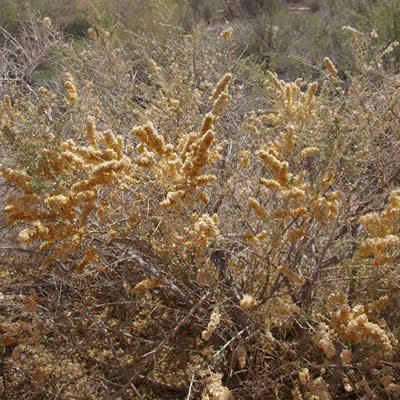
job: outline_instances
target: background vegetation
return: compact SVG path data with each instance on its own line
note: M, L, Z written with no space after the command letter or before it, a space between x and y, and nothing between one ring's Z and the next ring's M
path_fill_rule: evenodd
M5 399L327 399L397 399L400 391L399 232L400 213L399 104L399 1L249 1L166 0L70 1L67 9L61 1L0 1L0 122L1 229L0 252L0 396Z

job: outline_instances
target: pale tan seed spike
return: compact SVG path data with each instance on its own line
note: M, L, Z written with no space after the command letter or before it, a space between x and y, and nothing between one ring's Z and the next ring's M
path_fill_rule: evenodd
M220 95L226 88L228 86L232 79L232 75L229 73L228 73L224 75L224 76L218 83L210 100L214 102L214 101L218 99Z

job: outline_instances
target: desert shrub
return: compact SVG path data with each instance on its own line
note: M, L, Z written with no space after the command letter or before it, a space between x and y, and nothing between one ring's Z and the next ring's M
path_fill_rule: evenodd
M261 65L268 63L268 67L287 79L294 80L298 77L316 78L319 73L314 67L319 64L321 59L327 56L340 66L341 71L352 71L354 67L353 54L341 28L345 25L353 26L363 32L375 30L378 34L378 40L381 45L397 41L396 26L398 7L396 2L353 1L322 1L315 5L305 2L301 4L310 7L310 11L288 12L287 4L277 7L259 7L257 12L250 18L239 18L232 22L235 27L235 39L238 45L238 55L242 53L255 57ZM398 57L398 48L391 54L396 61Z
M253 17L257 15L261 12L272 13L285 5L285 2L281 0L240 0L239 4L241 11L248 15Z
M4 0L0 1L0 25L9 32L15 33L22 28L22 30L26 20L30 20L34 17L43 17L47 16L60 26L64 28L71 34L82 34L82 26L87 25L86 18L92 9L91 2L76 0L71 0L66 3L64 2L44 0L33 0L33 1L19 0L14 1Z
M39 81L44 78L44 74L48 72L48 78L55 74L57 67L57 62L61 55L63 46L63 41L62 34L56 31L50 26L46 26L46 23L52 23L47 20L38 21L33 17L22 25L16 34L12 35L5 29L0 29L0 41L5 44L1 54L0 81L0 91L3 95L13 85L22 86L27 91L35 80Z
M294 80L300 76L304 78L316 77L319 73L314 67L319 64L321 59L328 56L338 64L342 70L351 70L353 65L352 53L346 45L345 37L341 29L343 25L349 24L348 18L343 18L344 12L321 6L320 10L313 12L287 12L287 7L280 7L269 12L261 9L259 13L250 20L242 19L234 22L235 32L235 39L237 43L238 55L244 51L246 55L250 55L256 58L260 64L276 72L287 79Z
M400 29L399 25L400 7L400 2L396 0L391 2L379 0L375 2L364 2L362 11L353 17L357 22L360 29L372 31L375 30L379 33L379 40L383 43L398 41L400 40ZM397 61L399 60L399 51L397 48L393 53Z
M329 57L320 62L318 81L284 80L271 71L265 72L252 58L236 57L235 33L226 28L220 35L197 28L189 35L179 26L170 25L161 4L158 15L165 17L154 32L129 31L121 37L97 21L84 40L63 41L58 78L46 87L31 85L28 91L12 86L7 87L0 104L0 126L2 145L7 152L0 174L14 189L5 206L7 225L17 228L20 245L3 248L1 305L5 309L0 324L4 376L0 388L11 398L180 398L222 399L394 397L398 390L399 278L397 273L399 205L399 80L387 64L395 45L381 45L375 32L367 35L347 26L344 31L354 58L354 67L343 80Z

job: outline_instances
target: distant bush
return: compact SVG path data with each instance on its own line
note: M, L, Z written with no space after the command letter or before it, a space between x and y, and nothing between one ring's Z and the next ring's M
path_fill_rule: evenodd
M239 4L242 10L246 13L251 16L255 16L261 13L266 13L270 14L275 12L286 5L286 1L282 0L239 0Z

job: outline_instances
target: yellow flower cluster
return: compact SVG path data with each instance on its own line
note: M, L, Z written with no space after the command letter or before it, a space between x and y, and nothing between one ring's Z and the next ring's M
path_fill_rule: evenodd
M89 28L88 29L88 35L89 39L94 41L97 40L97 33L95 29L91 27Z
M204 214L195 220L194 225L194 232L196 232L196 236L204 246L208 243L209 238L212 238L218 235L218 227L219 219L217 214L214 214L211 218L208 214Z
M273 175L272 179L261 178L258 182L268 190L276 192L286 203L286 208L280 209L276 209L269 214L273 219L277 219L300 216L304 218L310 215L305 205L310 202L310 195L307 194L308 185L303 180L303 175L300 174L294 177L289 172L289 165L287 161L282 161L280 151L284 148L272 143L269 149L264 149L257 151L257 155L263 160L264 164L272 170ZM248 201L250 206L261 220L266 222L268 213L256 198L250 197ZM288 233L287 237L287 241L294 241L307 234L307 228L295 229Z
M335 346L333 342L334 338L334 334L327 324L323 323L318 326L317 333L314 335L313 340L317 347L323 350L328 359L333 359L336 354L336 350Z
M78 95L77 93L75 84L74 79L71 73L66 73L65 76L64 87L66 90L66 97L69 102L73 103L77 101L78 99Z
M6 208L7 214L7 221L10 225L18 221L24 221L28 226L20 232L19 239L23 242L31 242L39 239L43 241L40 248L44 251L54 247L53 251L44 259L43 268L58 258L68 253L75 253L81 248L83 240L88 230L89 215L96 210L99 190L103 186L112 186L123 176L122 171L130 171L132 166L130 160L123 155L123 138L115 137L111 132L97 133L95 129L94 121L89 119L87 123L86 136L91 144L87 146L79 146L72 140L61 143L58 152L47 150L42 151L48 160L49 179L65 174L74 179L71 183L60 181L56 190L40 195L34 194L29 186L31 179L25 172L12 170L4 167L0 167L0 174L21 189L24 194L22 198L10 197ZM87 249L81 261L76 267L80 273L88 263L97 262L97 252L93 249Z
M25 171L21 171L13 170L2 165L0 165L0 175L6 179L24 192L25 194L30 195L33 193L29 185L31 183L32 179ZM31 200L37 199L35 196Z
M397 46L399 46L399 42L397 41L393 41L395 42L390 43L387 48L383 51L382 56L392 53Z
M262 221L266 222L267 220L267 215L265 210L258 201L258 200L252 197L250 197L248 201L249 204L256 214Z
M217 312L213 312L210 317L210 321L208 324L207 329L202 332L201 336L204 341L208 341L211 337L217 328L220 323L221 314Z
M343 363L346 364L351 364L352 360L352 354L351 350L347 349L344 349L341 354L340 356Z
M327 70L329 74L332 78L336 79L337 75L337 70L333 63L332 62L329 57L325 57L324 59L324 63Z
M331 170L329 173L324 176L320 184L320 190L323 191L327 190L332 184L333 183L333 179L335 176L335 175Z
M253 296L247 294L246 293L240 301L240 307L246 310L254 308L257 304L257 303Z
M358 260L370 257L374 257L373 266L379 266L391 262L399 256L400 240L398 226L400 219L400 189L396 189L391 194L389 198L389 203L381 213L370 213L360 218L360 224L364 226L368 233L368 238L362 242L359 249L355 255L355 259Z
M192 213L192 227L186 226L179 229L183 234L179 234L171 232L167 233L169 238L166 242L173 242L169 244L170 250L178 244L182 245L185 255L188 251L195 250L195 262L198 262L201 255L201 250L209 243L210 239L215 238L219 233L218 227L219 221L218 215L214 214L212 217L207 214L198 215L197 213ZM155 241L153 244L161 251L161 247Z
M184 204L183 199L187 205L193 200L193 196L200 187L215 181L216 177L212 175L202 175L202 171L206 164L215 159L219 159L223 144L218 144L215 139L215 133L212 131L213 127L214 114L211 113L206 115L199 133L193 133L182 137L175 149L171 144L166 144L162 135L158 133L151 123L139 127L135 127L131 132L142 142L137 148L142 155L137 162L139 166L151 169L160 182L165 182L167 177L173 184L165 199L159 205L165 209L180 207ZM202 201L207 202L207 197L203 194ZM151 149L150 153L146 148Z
M273 172L275 176L274 179L282 186L287 186L289 180L291 176L288 171L288 161L281 161L279 156L275 150L272 148L267 150L260 150L256 152L256 155L262 159L265 165L269 167Z
M230 28L225 29L220 35L222 39L227 40L229 40L231 37L233 31L232 27L228 27Z
M392 347L391 339L387 333L378 325L369 321L368 317L364 311L364 307L361 305L354 307L352 311L347 303L347 296L343 294L340 296L330 295L329 300L330 304L339 306L336 310L331 313L331 320L330 325L333 330L325 333L329 336L338 335L343 339L348 340L356 344L361 343L365 341L371 344L379 344L381 351L388 353L392 353Z
M163 156L167 152L167 148L164 141L163 137L160 135L158 133L151 122L141 127L137 127L133 128L132 133L136 135L141 142L146 145L151 149L159 156ZM172 148L168 147L169 153L172 153Z
M228 73L224 75L224 76L217 84L210 99L214 104L217 102L221 95L223 95L228 87L232 79L232 75Z
M312 216L323 226L327 224L328 220L334 218L337 214L340 208L341 202L343 199L343 194L340 192L333 192L326 195L327 196L320 195L312 202L311 206L312 212Z
M247 167L250 165L251 154L250 153L247 149L239 154L239 166L240 168Z
M269 77L267 93L270 97L271 106L265 110L260 110L256 113L252 112L246 115L244 121L244 127L248 130L257 134L267 133L271 133L271 128L265 128L265 125L276 127L284 127L288 130L286 141L288 146L293 146L296 138L294 134L294 127L303 127L306 123L312 119L316 92L319 86L315 82L308 85L307 89L304 93L302 89L304 82L299 79L294 82L288 82L278 79L277 75L268 70Z
M207 371L205 379L205 386L203 391L201 395L201 400L232 400L234 399L232 394L227 387L224 387L222 383L223 374L210 372Z
M301 153L301 156L304 158L308 158L314 155L318 155L320 152L320 150L316 147L308 147L304 149L303 149Z
M354 36L357 37L361 35L361 32L352 27L348 25L344 26L342 28L343 31L348 32Z
M43 25L48 29L50 29L52 26L52 20L48 17L44 17L42 21Z
M19 233L18 239L22 242L30 242L38 239L42 237L46 237L50 230L39 221L34 221L29 228L27 228L23 230Z
M313 398L321 400L331 400L332 398L329 392L330 392L329 387L326 381L321 377L317 377L315 380L311 377L308 369L304 367L299 373L299 380L302 384L306 386L309 391L311 396L308 398Z

